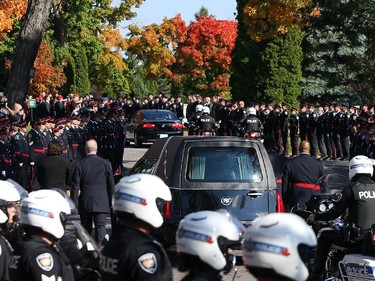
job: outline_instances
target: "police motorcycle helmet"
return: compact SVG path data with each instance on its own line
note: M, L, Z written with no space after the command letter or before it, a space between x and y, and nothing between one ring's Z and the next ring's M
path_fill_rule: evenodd
M177 253L179 257L179 271L186 271L192 266L198 266L201 262L217 271L225 270L227 272L231 269L234 263L234 257L228 253L228 249L234 247L240 248L242 235L245 230L243 226L238 220L225 210L211 211L200 211L186 215L184 219L180 221L176 235L176 243Z
M29 227L40 229L45 232L53 236L54 238L59 239L64 235L65 231L66 216L70 214L71 210L69 204L61 194L55 190L39 190L30 193L21 203L20 223L27 229Z
M210 114L210 108L206 106L203 106L203 110L202 108L203 114Z
M366 156L362 155L357 155L350 160L349 165L349 180L351 180L357 175L369 175L371 178L373 175L373 169L374 171L373 161Z
M273 213L255 219L248 227L245 232L242 246L243 252L243 260L244 264L247 268L255 277L264 275L269 276L274 276L281 280L291 280L302 281L307 279L309 275L308 269L305 264L312 258L312 254L317 244L317 240L314 232L301 217L291 213Z
M21 197L18 191L14 185L10 182L8 181L0 180L0 224L4 224L8 222L8 215L7 208L11 205L17 205L20 203Z
M203 105L199 104L197 105L196 106L195 111L198 112L202 112L203 110Z
M171 201L172 197L169 187L158 177L154 175L144 174L136 174L124 177L117 183L112 200L113 209L116 215L121 218L123 216L131 216L146 223L154 228L158 228L162 226L163 222L163 214L165 210L166 202Z
M250 107L249 109L248 107L248 115L256 115L256 109L254 107Z

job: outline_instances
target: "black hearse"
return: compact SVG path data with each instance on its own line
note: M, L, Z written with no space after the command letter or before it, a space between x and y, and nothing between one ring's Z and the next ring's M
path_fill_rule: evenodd
M175 234L179 221L189 213L201 210L209 210L226 209L239 219L245 226L259 216L277 211L277 186L272 166L265 148L261 142L237 137L214 137L176 136L158 140L152 145L145 154L134 166L129 173L147 173L159 176L171 188L172 200L165 208L164 212L165 222L161 234L164 241L167 245L173 245L175 241Z

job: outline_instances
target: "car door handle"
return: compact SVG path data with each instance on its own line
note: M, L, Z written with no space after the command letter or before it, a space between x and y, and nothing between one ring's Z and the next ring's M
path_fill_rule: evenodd
M251 191L245 195L249 196L252 200L253 199L257 198L263 195L263 192Z

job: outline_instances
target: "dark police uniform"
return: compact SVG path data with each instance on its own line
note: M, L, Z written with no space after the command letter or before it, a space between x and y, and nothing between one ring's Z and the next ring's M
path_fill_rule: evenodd
M30 148L25 136L22 132L18 132L13 135L11 141L15 157L15 173L16 181L23 186L26 190L28 187L30 176L29 162L30 152Z
M99 264L99 269L102 276L102 281L118 281L122 280L135 281L172 281L172 269L166 253L161 244L157 242L150 236L142 232L124 226L120 224L115 232L109 242L107 242L102 250L102 255Z
M299 127L299 117L297 114L293 115L293 113L290 117L289 122L290 135L292 152L292 156L297 156L298 154L298 145Z
M318 144L317 140L316 131L318 116L316 112L314 111L309 113L308 122L308 126L307 130L308 134L308 140L310 143L311 148L311 152L310 154L311 156L316 158L317 157L318 149Z
M298 203L305 203L309 200L316 182L324 173L323 162L315 159L309 155L305 153L301 153L300 156L293 158L289 160L285 163L284 170L282 178L282 188L283 202L291 208Z
M11 259L11 254L13 250L11 246L7 240L4 236L0 234L0 281L8 281L9 279L9 266Z
M200 132L198 133L207 132L214 132L215 123L215 119L214 118L207 114L203 114L197 121L196 123L198 128Z
M375 183L368 177L360 177L354 182L353 182L343 190L342 197L339 202L334 205L328 212L315 215L315 220L322 221L327 221L335 219L344 213L347 207L349 211L346 223L353 224L361 230L360 233L364 234L369 229L374 222L373 215L375 212ZM313 273L313 280L318 280L318 276L324 268L325 261L332 244L347 248L356 248L362 245L363 241L360 239L349 241L345 238L346 235L335 230L330 230L326 231L323 231L319 237L315 262Z
M73 281L74 279L73 272L68 260L65 256L60 248L56 244L50 245L45 242L40 236L32 236L24 241L19 242L14 245L14 250L9 268L10 280L44 281Z
M290 155L289 154L288 136L289 130L288 123L289 114L287 110L283 110L281 113L280 117L280 121L279 123L281 132L283 149L283 154L286 156Z
M242 121L241 126L244 128L245 132L260 132L261 130L261 123L259 119L254 115L249 115Z
M301 141L306 140L307 140L307 134L308 122L309 116L308 112L301 112L299 116L299 125L300 139Z
M220 272L214 271L216 272L210 272L207 270L208 271L192 272L188 272L190 273L181 280L182 281L221 281L223 280L221 275Z
M348 160L349 160L349 144L350 146L349 140L350 120L350 112L346 111L341 114L339 122L339 129L340 141L342 149L342 153L343 159Z

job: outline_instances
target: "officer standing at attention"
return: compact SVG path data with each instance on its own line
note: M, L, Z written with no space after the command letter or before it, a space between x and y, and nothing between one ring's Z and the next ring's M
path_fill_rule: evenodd
M20 222L23 226L26 233L26 238L22 241L15 243L9 272L11 281L27 280L30 281L74 281L73 271L68 259L56 242L65 234L64 224L65 218L71 211L69 204L61 194L54 190L39 190L32 192L22 201L21 206Z
M299 127L299 122L298 109L294 107L292 107L291 111L291 115L289 121L290 136L291 142L292 156L297 156L298 154L298 147Z
M244 230L240 222L228 213L219 211L201 211L188 214L184 219L180 221L176 236L176 243L178 259L178 270L184 272L189 272L181 281L218 281L222 280L221 271L229 272L233 265L231 257L228 252L229 246L241 245L240 239L241 235Z
M168 186L159 178L155 176L146 174L135 174L130 176L122 178L116 186L115 192L113 198L113 210L118 220L117 226L111 238L104 246L99 263L99 269L102 276L102 281L114 281L118 280L141 281L172 281L172 268L164 248L150 234L153 228L158 228L162 226L163 222L163 218L159 208L163 206L166 202L171 201L171 194Z
M306 140L308 140L307 135L308 124L309 114L307 111L307 106L305 105L301 105L301 108L299 116L299 127L300 139L301 141Z
M309 200L316 182L324 173L324 169L323 162L316 159L310 156L310 145L308 141L302 141L299 147L300 155L287 161L285 164L282 179L282 196L285 207L290 209L299 203L305 203Z
M307 279L309 275L309 271L305 265L308 261L308 253L314 249L317 243L315 234L311 227L307 225L303 219L294 214L286 213L273 213L258 218L253 221L246 230L244 236L244 242L242 243L243 255L243 263L250 273L256 277L258 281L303 281Z
M287 103L283 103L282 106L282 112L280 116L280 125L282 138L283 152L284 156L289 156L289 151L288 138L289 128L288 124L289 114L288 110L289 106Z
M333 208L326 212L321 214L313 214L308 217L307 221L327 221L335 219L342 215L348 208L348 215L346 221L349 225L353 225L360 229L360 233L363 234L369 230L374 222L373 217L375 210L375 184L372 178L374 168L371 160L367 156L359 155L351 159L349 163L349 179L352 182L342 191L342 196L339 202L335 204ZM327 230L322 232L319 237L313 271L309 280L322 280L320 276L324 268L327 255L332 244L347 248L356 248L362 245L363 240L348 241L345 238L346 235L335 230Z

